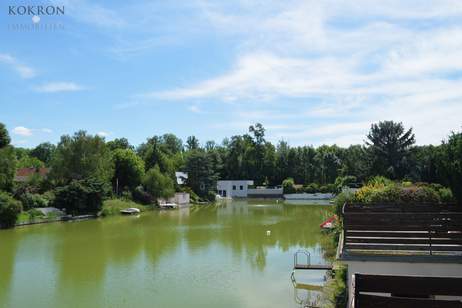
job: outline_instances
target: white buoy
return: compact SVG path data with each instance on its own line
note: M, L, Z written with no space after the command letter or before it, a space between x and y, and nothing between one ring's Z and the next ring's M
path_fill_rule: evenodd
M266 233L267 236L270 236L271 235L271 231L269 230L267 230Z

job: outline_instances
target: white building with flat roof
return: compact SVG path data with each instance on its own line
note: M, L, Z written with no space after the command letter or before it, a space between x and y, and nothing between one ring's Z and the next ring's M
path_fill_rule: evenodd
M254 182L251 180L221 180L217 181L217 190L219 195L224 198L229 198L238 197L246 198L248 195L248 187L249 185L253 185Z

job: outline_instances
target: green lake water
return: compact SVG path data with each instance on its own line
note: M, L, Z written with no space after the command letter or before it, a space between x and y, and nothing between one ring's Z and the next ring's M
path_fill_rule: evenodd
M0 307L189 307L300 307L296 300L307 295L305 290L295 290L290 279L293 263L293 254L301 248L311 252L311 263L324 263L321 232L319 226L330 207L322 205L290 204L272 201L229 201L218 205L194 206L177 210L149 211L138 217L122 216L78 222L56 223L29 226L0 231ZM297 273L297 280L313 284L322 284L324 272ZM268 237L267 230L272 231Z

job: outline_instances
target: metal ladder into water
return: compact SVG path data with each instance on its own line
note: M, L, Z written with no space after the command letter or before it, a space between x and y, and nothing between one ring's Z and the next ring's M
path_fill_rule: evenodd
M309 308L319 307L320 295L314 296L313 292L318 292L322 291L322 286L299 283L297 283L295 276L295 270L332 270L332 265L315 264L311 264L311 255L309 251L305 250L298 250L294 255L294 263L293 270L290 277L294 288L294 301L302 307L311 307ZM299 294L300 289L306 292L306 296L302 297Z

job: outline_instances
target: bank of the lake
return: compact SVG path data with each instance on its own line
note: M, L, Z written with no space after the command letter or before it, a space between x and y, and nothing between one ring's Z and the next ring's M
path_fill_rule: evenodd
M212 205L202 205L170 211L148 211L137 217L116 216L76 223L45 224L0 231L1 252L0 259L0 307L15 307L129 307L299 307L294 300L294 289L289 277L292 267L293 253L301 248L310 251L314 263L325 263L321 244L322 236L319 225L325 217L328 206L283 204L272 201L247 201L241 200ZM300 273L298 278L310 283L323 284L323 272Z

